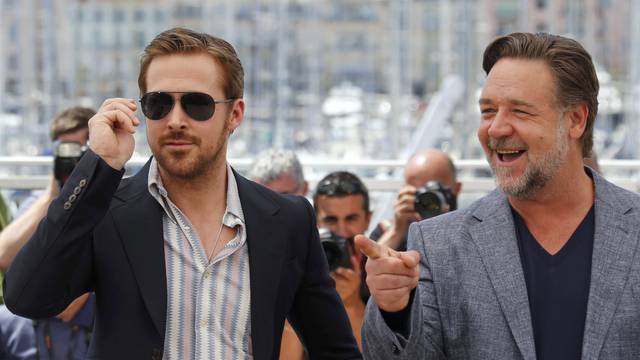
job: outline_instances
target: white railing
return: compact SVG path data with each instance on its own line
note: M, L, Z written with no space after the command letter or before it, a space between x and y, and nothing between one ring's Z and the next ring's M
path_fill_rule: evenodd
M0 156L0 189L34 189L46 187L49 181L49 175L12 175L8 169L18 166L23 167L42 166L51 167L53 157L47 156ZM396 169L404 167L405 163L400 160L373 160L369 159L361 160L311 159L302 158L302 162L306 173L323 174L334 170L347 169L354 171L368 169ZM600 160L599 165L606 177L611 181L629 190L640 191L640 160ZM468 170L489 169L485 159L462 159L455 162L456 167L461 175L460 180L463 184L463 192L487 192L495 187L493 179L484 177L476 177ZM371 191L388 192L396 192L402 185L402 179L381 179L364 177L363 181ZM246 170L254 159L248 158L233 158L229 160L232 166L241 171ZM127 167L140 167L146 162L147 158L135 157L127 163ZM308 179L312 190L319 178Z

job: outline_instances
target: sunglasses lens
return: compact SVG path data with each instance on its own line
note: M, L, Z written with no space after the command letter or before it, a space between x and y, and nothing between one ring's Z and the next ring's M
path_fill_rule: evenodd
M141 100L142 110L143 114L148 118L152 120L159 120L165 117L171 110L173 108L174 102L173 98L170 94L161 92L152 92L144 95Z
M189 116L195 120L202 121L208 120L213 116L215 109L215 104L214 100L210 95L203 93L185 93L181 98L181 105L183 109Z

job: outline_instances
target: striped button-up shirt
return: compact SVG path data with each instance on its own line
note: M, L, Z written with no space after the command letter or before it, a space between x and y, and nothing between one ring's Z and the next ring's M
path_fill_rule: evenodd
M166 326L163 358L167 360L180 359L252 359L250 312L250 287L248 250L246 242L246 229L236 182L231 168L227 164L227 202L223 220L224 225L236 229L236 235L210 262L195 229L187 218L169 198L157 170L157 163L154 157L151 163L148 180L149 193L159 202L163 209L163 230L167 285L167 301Z

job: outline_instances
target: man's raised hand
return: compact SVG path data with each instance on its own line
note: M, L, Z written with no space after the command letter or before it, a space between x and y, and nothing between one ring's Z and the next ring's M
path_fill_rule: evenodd
M356 235L355 240L356 246L362 253L368 257L365 268L367 273L366 282L368 286L372 297L380 309L389 312L396 312L402 310L408 305L411 292L417 285L419 277L419 254L415 251L400 252L375 242L362 235Z
M104 101L96 114L89 121L89 147L108 164L115 169L119 170L123 168L125 163L130 159L133 153L135 142L133 135L140 122L135 114L137 107L135 100L119 98L112 98Z

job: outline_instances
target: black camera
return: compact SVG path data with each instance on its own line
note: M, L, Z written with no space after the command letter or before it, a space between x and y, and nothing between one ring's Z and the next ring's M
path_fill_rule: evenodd
M57 143L54 149L54 176L60 187L62 187L71 174L76 165L86 150L86 147L77 142L67 141L63 141Z
M415 209L420 215L424 219L430 218L456 209L456 197L452 190L448 187L444 186L438 182L430 181L424 187L417 189L415 197Z
M329 266L329 271L334 271L339 267L348 268L352 268L350 258L353 254L349 243L350 239L343 238L332 232L326 228L320 228L319 231L320 240Z

